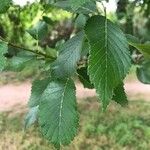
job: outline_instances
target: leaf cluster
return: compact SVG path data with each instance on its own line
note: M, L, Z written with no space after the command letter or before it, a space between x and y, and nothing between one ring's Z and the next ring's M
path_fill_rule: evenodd
M139 40L131 35L127 35L113 22L107 18L107 11L104 7L105 16L102 16L97 8L97 4L95 0L58 0L56 1L50 0L48 1L41 1L45 8L52 7L52 6L66 10L74 14L73 17L74 26L70 38L63 40L63 39L56 43L55 48L49 47L41 47L38 45L40 41L44 39L45 35L48 33L49 25L54 22L49 17L45 16L34 26L26 31L37 41L37 49L22 48L8 42L8 44L3 38L0 42L0 70L6 68L14 66L14 70L19 70L26 64L34 63L39 61L43 69L44 75L39 79L33 81L31 95L29 102L30 110L26 117L25 128L27 128L35 122L38 121L42 133L57 149L61 149L61 145L66 145L70 143L77 133L79 124L79 114L77 110L76 91L74 80L74 77L78 77L80 81L84 86L85 88L96 89L96 92L102 105L102 109L104 112L112 100L123 106L127 105L128 103L124 88L124 80L130 69L131 65L136 63L133 59L130 47L137 49L138 53L141 57L138 63L137 74L139 80L146 84L150 84L150 72L149 68L150 64L150 43L140 43ZM10 61L7 65L7 60L5 56L10 45L28 52L28 53L20 52L15 56L8 61ZM3 3L1 10L6 10L10 6L3 1L0 2Z

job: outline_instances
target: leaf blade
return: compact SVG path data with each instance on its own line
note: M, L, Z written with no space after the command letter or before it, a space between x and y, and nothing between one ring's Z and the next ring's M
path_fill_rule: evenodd
M73 1L75 0L70 0L71 6L73 10L76 10L83 6L85 4L91 1L95 1L93 0L79 0Z
M24 128L25 129L27 129L28 128L36 122L38 117L38 106L34 107L32 107L26 115L25 117Z
M0 13L5 13L8 9L12 1L13 0L0 0Z
M54 76L57 76L59 78L65 77L69 77L75 73L77 65L78 60L79 61L81 53L83 41L84 40L84 36L83 32L79 32L78 34L69 40L65 43L64 44L60 49L60 53L56 61L54 62L53 67L53 72Z
M126 106L128 103L127 97L124 89L123 83L120 84L116 87L114 91L113 100L122 106Z
M47 79L40 80L36 80L32 83L32 87L30 99L28 105L29 103L29 107L35 107L39 105L40 103L41 97L43 93L48 85L50 80L49 78L45 78Z
M4 56L5 53L7 53L8 47L7 43L4 42L0 40L0 71L2 71L6 65L6 58Z
M75 94L75 86L72 80L68 79L64 80L57 80L50 82L42 97L42 101L39 107L39 121L41 128L42 132L46 138L58 148L62 145L66 145L70 143L73 139L77 132L78 122L78 117L76 101Z
M143 44L141 44L139 40L135 37L129 34L126 34L127 39L129 44L130 45L137 49L139 52L143 54L145 58L150 58L150 42L147 42Z
M136 71L136 73L138 80L145 84L150 84L150 61L145 61L141 64L142 65L138 67Z
M94 85L99 96L102 101L103 105L103 109L107 109L106 108L112 98L113 94L113 91L117 86L124 78L128 72L131 65L131 59L129 54L129 50L127 41L124 35L120 29L114 24L103 16L95 16L90 19L89 19L87 24L85 28L85 33L89 41L90 47L90 53L88 65L88 71L90 78L91 81Z
M82 67L84 68L80 68L77 70L78 76L78 77L81 83L83 84L84 88L94 89L92 88L94 88L93 84L91 84L89 77L87 73L87 67Z
M36 22L38 23L33 27L27 30L28 33L36 40L43 40L46 35L47 35L48 31L48 25L43 21L38 21L40 22Z

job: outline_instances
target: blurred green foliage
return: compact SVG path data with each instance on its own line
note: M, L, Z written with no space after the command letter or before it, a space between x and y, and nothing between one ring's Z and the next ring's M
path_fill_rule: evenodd
M122 29L126 32L124 33L135 35L133 36L139 37L141 41L145 42L150 40L150 29L149 31L150 25L150 1L148 0L119 0L117 4L117 16L118 20L122 25Z
M44 6L40 3L36 3L30 4L29 3L23 7L16 5L12 7L11 6L7 12L8 13L2 14L0 16L1 21L0 24L0 36L1 36L7 39L8 41L19 44L23 46L31 47L31 48L36 45L33 44L36 42L27 32L27 30L35 25L39 20L43 20L43 16L45 16L45 15L51 19L53 24L49 24L48 32L51 32L52 30L52 26L53 26L59 22L61 22L61 21L71 17L71 14L65 11L50 6L45 10Z
M18 5L14 5L10 7L8 11L4 14L0 14L0 36L4 38L6 40L15 45L22 47L24 47L36 50L43 50L43 46L46 40L45 38L49 39L49 37L54 36L53 31L55 34L55 28L65 20L68 20L72 15L68 12L59 9L52 6L47 6L47 8L44 4L36 2L32 4L28 4L22 7ZM17 77L17 78L22 79L21 80L26 78L31 77L35 74L39 74L39 71L44 62L39 61L29 63L24 60L27 58L20 58L19 53L22 52L22 49L9 45L8 54L5 55L9 58L10 58L14 56L13 60L9 59L8 60L8 66L5 68L10 71L21 71ZM56 51L51 49L50 53L47 47L45 51L56 57ZM38 36L39 41L36 40L36 29L42 29L42 32L43 33L38 32ZM15 65L16 63L20 65L21 65L20 70L16 69ZM58 41L56 40L52 41L47 41L47 43L54 44ZM12 67L14 66L15 68ZM10 70L8 69L11 68Z
M149 108L150 104L147 102L138 101L134 101L130 102L129 108L120 108L112 104L107 112L103 113L99 110L98 105L95 98L91 99L92 98L88 99L79 101L80 123L80 131L78 135L75 139L70 146L63 148L65 150L111 150L109 149L116 150L126 149L129 150L150 150L150 112ZM16 114L12 112L4 113L0 113L0 145L1 145L0 149L9 149L18 150L16 149L23 150L53 150L53 148L47 141L43 140L42 135L40 135L38 131L38 127L34 127L29 129L25 134L23 131L23 125L22 127L24 111L23 113L22 111Z

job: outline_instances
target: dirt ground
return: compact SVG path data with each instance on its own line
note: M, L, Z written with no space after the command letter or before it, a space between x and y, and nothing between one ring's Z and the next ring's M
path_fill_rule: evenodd
M23 82L25 83L15 84L8 84L1 86L0 87L0 111L8 111L13 109L17 106L23 105L21 106L27 105L28 100L30 96L31 87L31 83L29 82ZM150 99L150 85L145 85L137 81L133 81L131 82L127 82L125 85L125 89L129 98L129 100L137 100L135 99L149 101ZM78 99L86 98L88 97L92 97L96 95L95 90L84 89L82 85L78 83L77 84L76 86L77 90L77 95Z

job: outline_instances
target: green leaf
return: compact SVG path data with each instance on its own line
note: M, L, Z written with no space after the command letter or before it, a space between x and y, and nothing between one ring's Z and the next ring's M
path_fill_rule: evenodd
M83 5L81 6L83 7L79 7L75 12L81 14L82 13L83 14L87 14L88 15L92 13L93 14L98 13L95 1L93 0L94 1L90 1L86 3Z
M85 4L92 1L93 0L70 0L71 6L73 10L76 10L81 7Z
M118 84L120 85L116 87L114 91L113 100L122 106L126 106L128 103L127 97L123 86L123 83L120 83L122 84Z
M83 3L82 7L78 7L77 11L76 9L75 11L72 7L72 4L70 0L66 0L62 1L59 1L54 4L54 6L58 7L73 13L84 14L94 13L98 11L97 10L95 2L92 1L84 4Z
M34 107L39 105L41 100L41 97L43 93L47 87L50 81L50 79L48 78L41 80L35 80L32 84L31 97L30 95L29 105L30 107Z
M54 76L55 76L59 77L57 78L68 77L74 74L76 70L77 64L78 60L79 61L81 54L82 46L84 38L84 36L83 32L79 32L77 35L72 38L62 45L62 46L59 51L60 52L58 57L54 64L53 63L54 68L53 66L53 72Z
M118 85L125 77L128 72L131 65L131 60L127 41L124 35L120 29L113 23L104 17L102 16L94 16L90 19L89 19L85 28L85 34L86 34L89 41L90 47L90 54L89 58L88 71L90 78L91 81L94 85L99 96L102 101L103 107L103 109L107 109L106 108L112 98L114 89L118 86Z
M89 51L90 49L89 44L87 40L85 40L83 44L82 51L81 52L81 56L82 58L87 59L88 53L89 55Z
M136 73L138 78L142 83L146 84L150 84L150 61L145 61L139 68L138 66Z
M142 52L145 58L150 58L150 43L141 44L131 43L133 44L129 44L131 45L141 52L141 54Z
M86 88L93 89L94 87L92 83L90 81L89 77L87 73L87 67L83 67L77 70L77 71L79 79L83 85L85 89Z
M10 59L8 64L7 69L13 71L21 71L27 66L31 64L31 62L34 63L32 62L36 60L36 57L30 53L24 52L19 52L16 57L15 55L14 57Z
M50 17L44 16L43 15L43 19L47 24L52 25L54 25L55 21L53 21Z
M33 38L37 40L41 40L47 35L48 31L48 25L43 21L39 21L34 27L27 30L27 31Z
M5 53L7 53L8 47L7 43L6 43L2 41L0 41L0 71L2 71L6 65L6 58L4 56Z
M65 10L73 12L71 11L73 11L71 7L70 1L69 0L65 0L63 1L59 1L54 4L54 6L61 8Z
M26 115L25 119L24 128L27 129L28 128L36 122L38 117L38 106L34 107L32 107Z
M55 61L57 57L57 53L56 49L50 48L47 46L45 49L46 54L48 57L46 59L47 62L54 62Z
M78 124L79 117L78 116L76 100L75 93L75 86L72 80L68 79L64 80L57 80L50 82L48 86L44 92L42 96L42 100L39 106L39 121L43 135L52 143L53 143L55 147L59 149L61 145L66 145L70 143L73 139L77 132Z
M133 43L140 43L140 40L136 37L132 35L128 34L126 34L127 41L130 43L128 44Z
M141 44L137 38L131 35L126 35L129 45L130 45L134 47L142 53L146 58L150 58L150 43L148 42L144 44Z
M12 1L13 0L0 0L0 13L4 13L8 10L10 5Z
M86 23L87 19L87 17L85 15L81 14L79 14L75 21L75 27L79 29L83 29Z

